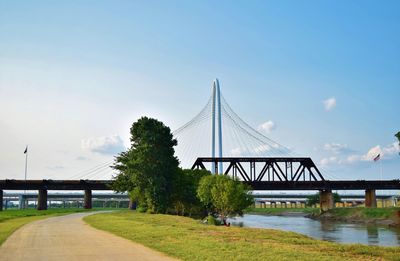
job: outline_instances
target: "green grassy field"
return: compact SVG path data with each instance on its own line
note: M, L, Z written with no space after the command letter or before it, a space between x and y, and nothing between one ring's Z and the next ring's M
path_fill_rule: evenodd
M296 233L265 229L257 229L233 227L220 227L204 225L199 221L184 217L167 215L154 215L139 213L132 211L122 211L118 212L92 215L84 218L86 222L96 228L108 231L122 237L126 238L183 260L400 260L400 247L380 247L360 245L347 245L317 240Z
M28 209L26 210L8 210L0 212L0 245L16 230L22 226L30 222L48 217L55 216L63 215L77 212L88 211L84 209L54 209L44 210L40 211L32 209Z

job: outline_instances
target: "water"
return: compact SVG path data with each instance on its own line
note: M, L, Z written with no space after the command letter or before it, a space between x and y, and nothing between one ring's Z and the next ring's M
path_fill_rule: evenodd
M274 216L252 215L246 215L228 220L233 225L257 228L266 228L297 232L314 238L341 243L357 243L369 245L390 246L400 246L400 229L395 229L374 225L356 224L314 220L309 218L296 216Z

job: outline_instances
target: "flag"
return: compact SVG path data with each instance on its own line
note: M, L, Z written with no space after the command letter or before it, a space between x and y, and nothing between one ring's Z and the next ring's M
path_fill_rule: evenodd
M379 154L373 159L376 163L376 161L380 160L380 154Z
M26 145L26 148L24 152L25 155L28 151L28 147Z

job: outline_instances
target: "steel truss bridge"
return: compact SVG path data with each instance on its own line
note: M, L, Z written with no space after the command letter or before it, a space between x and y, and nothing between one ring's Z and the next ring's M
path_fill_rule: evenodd
M213 173L220 173L219 168L224 163L228 163L228 166L224 172L225 175L229 174L233 177L236 178L240 177L243 181L248 182L273 181L277 180L281 181L295 181L304 180L315 181L320 180L324 181L324 178L314 163L310 158L299 158L281 157L277 158L273 157L240 157L214 158L209 157L207 158L198 158L193 165L191 169L206 169L204 163L211 163L214 168ZM256 169L256 165L261 165L261 169L258 173ZM244 164L248 164L249 168L242 167Z
M300 158L280 157L276 158L268 157L241 157L213 158L208 157L204 158L198 158L193 165L191 169L206 169L205 163L212 163L215 168L215 173L219 173L218 170L219 163L227 163L228 165L223 174L236 178L251 186L252 190L368 190L372 189L387 190L393 190L400 189L400 180L353 180L325 180L321 173L311 158ZM258 172L256 166L260 166Z

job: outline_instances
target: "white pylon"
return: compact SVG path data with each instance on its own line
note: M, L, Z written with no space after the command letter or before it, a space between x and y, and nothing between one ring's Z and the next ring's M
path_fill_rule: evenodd
M218 79L213 80L212 95L212 158L215 158L215 124L216 114L218 118L218 148L219 150L218 157L222 158L222 122L221 107L220 88ZM223 166L222 162L219 162L218 167L217 169L214 161L212 164L212 173L216 174L221 173L223 173ZM216 112L217 109L217 114Z

